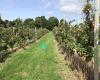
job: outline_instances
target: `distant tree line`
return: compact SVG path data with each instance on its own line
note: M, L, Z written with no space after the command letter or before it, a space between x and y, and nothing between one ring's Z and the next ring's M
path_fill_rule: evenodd
M23 20L19 18L16 19L12 21L7 20L3 20L0 16L0 27L8 28L9 27L17 27L30 28L45 28L49 30L51 30L56 26L58 26L59 22L59 20L55 17L54 16L49 18L50 19L46 19L45 16L38 16L40 17L36 17L35 20L31 18L26 18L28 19Z

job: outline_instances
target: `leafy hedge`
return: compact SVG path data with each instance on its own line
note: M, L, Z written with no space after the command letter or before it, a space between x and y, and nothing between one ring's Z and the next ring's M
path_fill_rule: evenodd
M23 49L26 45L27 44L31 42L33 42L40 38L49 31L46 29L37 29L36 32L34 28L29 29L31 28L24 28L20 27L22 28L8 27L10 28L0 28L0 60L2 61L3 58L6 57L7 54L9 54L9 49L13 50L13 49L17 47L22 47Z
M67 51L67 53L72 54L77 54L82 57L85 57L87 61L90 61L93 56L93 38L94 40L93 35L93 30L89 30L89 28L88 30L89 26L83 23L82 23L78 25L71 25L71 24L66 22L64 23L62 22L64 21L60 22L59 26L54 28L53 32L54 32L55 37L60 46L60 47L64 53L64 51Z

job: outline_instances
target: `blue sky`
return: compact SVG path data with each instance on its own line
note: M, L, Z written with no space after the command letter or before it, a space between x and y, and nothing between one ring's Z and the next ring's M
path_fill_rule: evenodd
M76 19L78 21L81 19L82 15L82 7L83 3L82 0L0 0L0 13L3 19L7 19L12 20L19 17L20 18L24 19L27 18L35 18L37 16L46 16L46 18L50 17L51 16L55 16L59 19L64 18L64 17L68 20Z

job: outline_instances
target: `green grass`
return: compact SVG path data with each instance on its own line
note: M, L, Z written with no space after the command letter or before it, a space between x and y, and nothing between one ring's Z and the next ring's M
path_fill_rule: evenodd
M14 53L14 55L13 53L3 65L2 63L2 69L0 71L0 79L3 80L61 80L61 79L60 75L57 74L56 69L57 67L56 66L58 62L57 62L55 58L54 59L55 54L53 54L54 52L54 48L52 44L53 44L53 36L51 36L52 34L50 33L48 34L41 39L40 42L32 44L30 48L24 51ZM49 37L50 36L52 37Z
M18 51L10 55L9 59L8 57L5 63L0 64L0 80L64 80L64 77L59 73L59 69L64 67L60 67L59 60L60 59L56 58L58 53L57 52L55 49L55 46L54 37L52 33L53 32L51 32L47 34L38 41L38 42L31 44L30 48L29 48L25 50ZM68 73L70 73L69 71ZM70 80L69 78L68 80Z

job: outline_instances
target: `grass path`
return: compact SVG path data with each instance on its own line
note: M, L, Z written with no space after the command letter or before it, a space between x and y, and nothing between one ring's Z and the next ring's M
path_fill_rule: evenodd
M55 42L54 37L52 33L53 32L51 32L47 34L43 37L36 43L31 44L30 48L27 48L29 49L19 51L12 54L10 56L6 61L6 62L1 64L0 62L0 80L78 80L75 76L71 70L71 68L70 70L66 64L65 66L65 63L61 54L59 54L57 47L57 43Z

